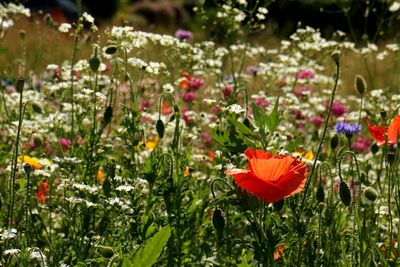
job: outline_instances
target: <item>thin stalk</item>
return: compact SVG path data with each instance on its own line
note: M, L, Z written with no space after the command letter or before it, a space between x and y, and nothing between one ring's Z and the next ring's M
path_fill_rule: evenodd
M336 63L336 74L335 81L330 100L328 112L325 121L322 136L318 147L310 174L307 180L306 185L302 199L300 207L300 211L302 211L304 207L304 205L306 198L310 185L311 179L315 171L318 159L321 152L327 130L332 110L333 103L339 79L340 67L339 60L337 60Z

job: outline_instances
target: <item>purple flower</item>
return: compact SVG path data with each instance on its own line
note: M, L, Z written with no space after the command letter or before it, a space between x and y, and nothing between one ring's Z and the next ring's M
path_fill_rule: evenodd
M180 29L175 32L175 37L181 40L188 40L193 38L193 36L192 32L186 30Z
M334 102L332 106L332 112L335 117L338 117L342 115L347 112L347 108L345 106L338 102Z
M339 122L335 124L334 129L336 132L345 134L348 137L350 137L358 133L361 129L361 125L357 123L352 124L345 122Z
M255 76L256 75L262 70L262 68L257 66L248 66L246 70L249 73Z

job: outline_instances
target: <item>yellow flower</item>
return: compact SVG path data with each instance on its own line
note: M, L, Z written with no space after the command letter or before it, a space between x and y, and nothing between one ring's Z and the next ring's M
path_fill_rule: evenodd
M43 166L44 165L40 164L39 159L25 155L23 156L19 156L17 160L20 164L22 162L28 164L34 169L39 169L43 167Z
M312 150L307 150L309 151L305 152L304 148L301 147L297 148L294 152L294 154L299 156L303 158L304 160L309 161L313 160L314 158L314 152L313 154Z
M151 150L153 150L157 145L159 140L158 137L153 137L152 139L148 139L145 144L146 148L146 149Z
M104 184L103 183L105 179L105 175L103 170L101 169L99 169L97 173L97 179L100 184Z

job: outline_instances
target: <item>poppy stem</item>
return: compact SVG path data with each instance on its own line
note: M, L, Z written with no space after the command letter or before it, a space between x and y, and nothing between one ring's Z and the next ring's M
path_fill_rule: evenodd
M220 178L217 178L213 179L210 183L210 187L213 198L216 199L215 193L214 192L214 188L215 182L219 181L220 182L224 184L230 188L232 190L234 190L234 188L226 181Z
M338 52L334 52L331 56L334 61L335 61L336 65L336 72L335 81L330 100L328 112L326 116L322 135L315 157L312 168L310 172L309 178L307 180L306 185L303 196L301 202L300 208L300 212L302 212L303 211L306 198L310 186L310 182L316 168L317 162L322 149L322 145L323 145L327 130L329 121L331 115L333 103L335 96L339 79L340 69L340 65L339 56Z

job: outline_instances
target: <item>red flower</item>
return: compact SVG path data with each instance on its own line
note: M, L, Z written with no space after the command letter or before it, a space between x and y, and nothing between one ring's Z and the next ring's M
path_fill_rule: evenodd
M277 155L271 154L265 151L253 149L247 149L244 153L249 162L248 163L248 169L235 169L227 170L224 174L232 175L238 186L250 192L259 198L267 202L276 202L284 198L292 195L301 191L305 184L307 176L307 168L306 164L298 159L291 156Z
M36 192L35 193L36 198L37 196L38 201L40 201L43 205L45 202L45 198L49 192L49 185L47 181L42 181L38 186L38 188Z
M385 142L385 136L387 136L387 142L390 144L394 144L397 142L397 138L400 130L400 115L397 115L392 121L389 125L388 127L384 126L380 126L368 125L368 129L372 137L380 144L384 144Z

